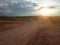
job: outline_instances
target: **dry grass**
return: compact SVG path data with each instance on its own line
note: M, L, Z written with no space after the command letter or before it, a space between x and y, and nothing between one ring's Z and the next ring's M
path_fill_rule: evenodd
M24 43L25 45L25 41L26 43L26 45L60 45L60 17L51 17L48 19L40 19L40 17L36 20L38 20L38 28L34 36L32 36L32 37L27 43L26 41L22 40ZM26 19L30 19L28 18L27 18L23 20L21 19L17 21L16 18L14 21L8 20L10 19L6 20L0 20L0 26L1 24L0 28L0 32L1 31L13 28L24 25L25 24L29 23L30 22ZM34 18L35 20L37 19L35 18ZM18 35L18 37L19 37L19 36ZM27 39L26 38L26 40L27 40ZM22 44L23 44L23 43L22 42Z
M14 28L19 26L19 27L23 25L28 23L28 21L10 21L12 22L8 21L10 22L4 21L2 22L1 20L0 25L0 31L6 30L9 29Z
M28 23L29 22L30 22L28 18L27 19L23 17L16 17L18 18L14 17L4 17L6 18L0 17L0 31L2 31L10 29L17 27L21 27L23 25Z

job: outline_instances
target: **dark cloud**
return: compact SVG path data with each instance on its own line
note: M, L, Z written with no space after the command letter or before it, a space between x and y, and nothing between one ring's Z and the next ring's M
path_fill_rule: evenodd
M44 8L54 9L56 7L54 6L49 6L47 7L43 6L41 7L37 10L40 10Z
M47 8L53 9L56 7L54 6L50 6Z
M36 3L32 3L28 1L20 0L0 0L1 4L0 2L0 15L8 15L6 16L10 15L8 16L13 15L17 15L22 14L23 16L23 12L24 14L29 12L32 11L33 11L33 7L38 5Z

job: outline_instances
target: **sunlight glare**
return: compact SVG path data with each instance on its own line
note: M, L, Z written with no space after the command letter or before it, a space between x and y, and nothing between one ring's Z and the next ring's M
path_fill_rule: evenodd
M39 9L38 14L39 14L43 16L48 16L54 13L55 11L52 9L44 8L40 10Z

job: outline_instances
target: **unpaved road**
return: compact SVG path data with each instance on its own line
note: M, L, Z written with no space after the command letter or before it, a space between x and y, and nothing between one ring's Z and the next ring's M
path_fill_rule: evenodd
M1 32L0 33L0 45L24 45L25 41L26 43L31 37L32 39L32 36L36 33L37 27L37 22L33 21L28 24L24 25L24 26L12 29Z
M40 21L42 20L38 21L32 21L28 24L24 25L24 26L12 29L0 32L0 45L60 45L60 28L58 29L59 28L56 29L51 22L52 21L46 20L42 19L44 20Z

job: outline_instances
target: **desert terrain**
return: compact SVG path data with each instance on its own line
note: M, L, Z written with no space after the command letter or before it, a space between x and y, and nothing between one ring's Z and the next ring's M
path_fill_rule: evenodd
M0 17L0 45L60 45L60 16L50 16L52 17L48 16L44 17L45 16L30 16L26 17Z
M2 31L14 28L20 26L21 26L30 22L30 21L29 17L0 17L0 31Z

